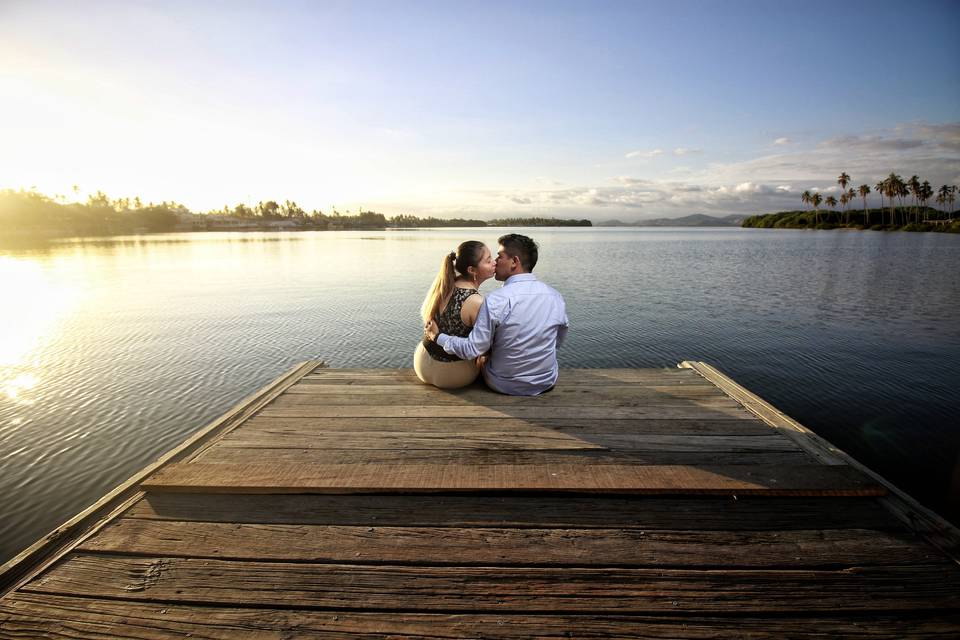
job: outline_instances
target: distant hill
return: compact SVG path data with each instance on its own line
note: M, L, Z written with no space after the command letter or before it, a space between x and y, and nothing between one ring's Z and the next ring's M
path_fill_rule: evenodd
M619 220L610 220L599 222L594 226L603 227L617 227L621 226L638 227L738 227L746 216L739 214L733 214L722 217L718 217L702 214L694 214L677 218L661 218L631 222L623 222Z

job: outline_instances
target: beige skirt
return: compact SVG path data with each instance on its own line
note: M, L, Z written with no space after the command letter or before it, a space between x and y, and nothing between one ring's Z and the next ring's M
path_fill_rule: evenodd
M421 341L418 345L414 355L414 369L419 379L423 382L444 389L450 389L463 387L472 383L478 375L479 371L474 360L462 360L450 362L439 361L430 356Z

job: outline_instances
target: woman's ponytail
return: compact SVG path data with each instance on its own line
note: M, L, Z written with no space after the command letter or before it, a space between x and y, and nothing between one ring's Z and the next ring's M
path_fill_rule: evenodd
M439 272L432 285L421 307L421 313L424 323L436 318L439 312L446 307L452 295L456 278L455 265L457 258L456 252L452 252L443 257Z

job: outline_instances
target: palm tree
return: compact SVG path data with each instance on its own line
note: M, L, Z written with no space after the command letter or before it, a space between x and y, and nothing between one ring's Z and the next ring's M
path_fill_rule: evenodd
M908 184L902 180L902 178L898 175L896 176L897 188L897 195L899 204L899 208L902 213L904 206L904 199L909 195L909 191Z
M813 193L810 200L814 207L815 221L815 227L818 223L818 208L819 204L823 201L820 193Z
M919 195L920 203L924 210L926 210L926 204L929 199L933 194L933 188L927 180L924 180L920 187L920 191ZM918 214L918 220L919 218L919 212Z
M809 190L805 190L801 195L801 199L804 204L812 204L812 195Z
M851 178L846 172L842 172L838 178L837 182L841 187L842 189L846 189L846 185L850 182Z
M840 174L836 182L840 185L841 189L845 191L847 184L849 184L851 178L845 171ZM841 201L845 209L846 204L841 198Z
M941 209L945 207L948 201L949 196L951 193L951 188L947 185L942 185L937 192L936 203L941 206Z
M953 205L958 188L956 185L950 186L950 191L948 197L948 202L950 205L950 214L952 218L954 212Z
M825 197L824 204L832 210L838 203L837 199L833 195Z
M890 203L890 211L891 225L896 225L894 198L900 198L902 203L902 197L905 195L906 187L901 177L892 172L883 182L884 193L887 197Z
M846 224L846 207L849 201L849 197L847 193L843 192L840 196L839 201L841 208L844 213L844 224Z
M870 185L863 184L858 188L859 194L863 198L864 210L864 227L867 228L869 227L867 203L867 195L871 192Z
M884 200L885 186L886 180L882 180L875 185L875 191L880 194L881 200L881 208L880 206L881 214L881 226L883 223L883 216Z
M905 184L906 189L914 196L914 209L917 220L919 223L919 205L921 185L918 175L913 175Z
M943 212L947 205L947 198L950 194L950 188L946 185L944 185L937 190L937 204L940 205L940 211Z

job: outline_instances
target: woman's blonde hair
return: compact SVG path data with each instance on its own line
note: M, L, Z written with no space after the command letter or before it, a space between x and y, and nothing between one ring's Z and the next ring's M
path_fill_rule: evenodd
M458 274L462 277L468 276L468 267L477 268L482 257L485 246L481 241L465 241L459 245L456 252L452 252L444 257L441 263L440 270L425 298L421 307L421 315L425 323L436 318L449 302L454 289L454 283Z

